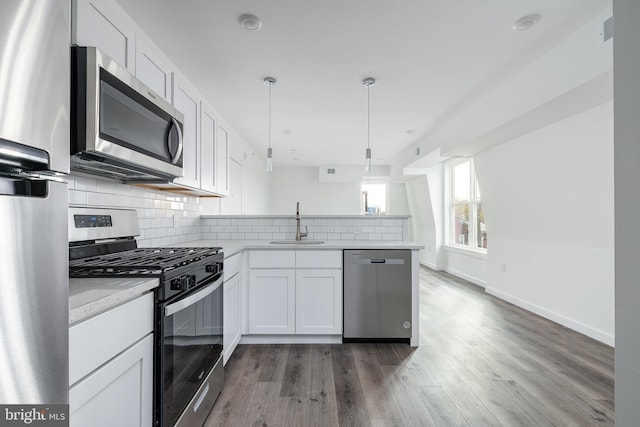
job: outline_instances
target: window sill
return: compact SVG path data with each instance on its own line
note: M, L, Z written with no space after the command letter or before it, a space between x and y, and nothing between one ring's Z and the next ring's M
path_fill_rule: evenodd
M445 249L450 252L457 253L463 255L480 259L485 260L487 259L487 252L485 251L474 249L458 246L449 245L445 245Z

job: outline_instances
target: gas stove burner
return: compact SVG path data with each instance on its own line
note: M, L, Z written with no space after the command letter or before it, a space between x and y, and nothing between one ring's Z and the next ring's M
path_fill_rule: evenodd
M91 256L70 261L69 266L70 277L90 277L131 276L156 276L165 275L173 270L193 264L207 263L209 258L219 253L223 248L138 248L120 252Z

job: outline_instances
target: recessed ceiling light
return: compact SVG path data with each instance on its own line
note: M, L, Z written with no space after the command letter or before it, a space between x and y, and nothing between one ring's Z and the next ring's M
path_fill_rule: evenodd
M249 14L244 14L239 17L239 21L243 27L247 30L252 31L256 31L260 29L262 25L261 19L255 15Z
M405 130L405 133L410 135L411 134L415 132L415 130L413 129L409 129Z
M520 18L520 19L516 20L512 26L513 29L517 31L523 31L527 30L537 23L541 19L540 15L536 14L532 14Z

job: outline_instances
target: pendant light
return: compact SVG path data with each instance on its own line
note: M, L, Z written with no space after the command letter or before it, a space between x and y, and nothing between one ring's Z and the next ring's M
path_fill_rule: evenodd
M276 83L276 79L272 77L266 77L264 80L264 84L269 87L268 98L268 144L267 155L266 159L267 161L266 172L272 172L273 168L272 159L271 136L271 92L272 88Z
M367 147L365 153L365 172L369 173L371 170L371 159L370 136L370 90L371 86L375 85L375 79L370 77L365 79L361 82L367 89Z

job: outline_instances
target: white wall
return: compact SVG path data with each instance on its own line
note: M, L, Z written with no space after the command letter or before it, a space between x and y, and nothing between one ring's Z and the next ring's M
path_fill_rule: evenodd
M270 192L271 196L270 213L277 215L295 215L296 202L300 201L301 215L319 215L323 214L348 215L356 215L360 213L360 183L318 183L318 167L301 167L297 168L287 167L274 168L271 174L271 183Z
M474 158L481 190L488 235L487 276L486 291L604 342L614 344L613 203L613 103L607 103L481 153Z
M270 185L271 175L266 172L266 159L256 153L254 149L238 134L229 126L226 128L231 129L230 134L230 158L234 160L240 164L242 168L242 214L265 214L269 212L271 201L270 195L271 187ZM202 198L201 202L203 214L215 215L224 214L224 199L218 198Z
M640 298L638 259L638 243L640 239L640 229L638 219L640 215L640 192L637 187L640 180L640 87L637 80L640 75L640 55L638 55L638 40L640 40L640 28L637 23L640 18L640 3L636 0L614 0L615 38L614 72L615 84L615 235L616 319L615 384L615 413L616 425L623 427L637 425L640 418L640 406L637 399L640 394L640 334L638 330L640 323L640 313L638 309Z

